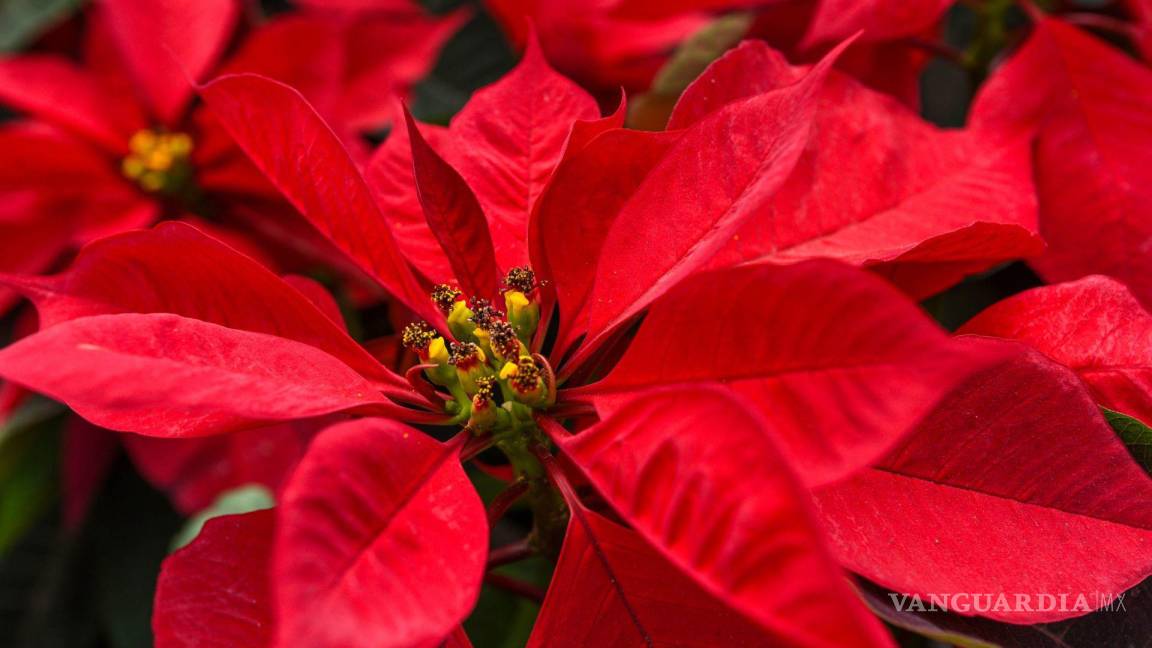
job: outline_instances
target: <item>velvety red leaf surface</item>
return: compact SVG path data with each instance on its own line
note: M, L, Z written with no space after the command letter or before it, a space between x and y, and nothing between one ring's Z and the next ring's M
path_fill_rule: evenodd
M62 401L93 423L112 429L165 437L179 437L231 431L282 420L308 417L371 405L388 410L394 406L365 379L336 358L316 348L284 338L228 328L171 314L121 314L92 316L64 322L0 350L0 375Z
M817 8L804 39L806 45L833 42L847 37L862 29L864 39L871 40L881 40L916 33L939 19L951 4L952 0L816 0Z
M158 581L154 605L153 626L156 648L265 648L271 645L273 622L268 574L276 515L271 509L210 519L192 543L174 553L164 561Z
M982 90L972 110L972 125L992 138L1009 138L1035 130L1035 178L1040 210L1040 233L1049 246L1049 252L1032 263L1049 282L1067 281L1091 274L1106 274L1125 282L1144 304L1152 303L1152 273L1147 252L1152 238L1152 154L1143 137L1152 130L1152 70L1119 51L1072 26L1051 18L1038 23L1026 43L994 73Z
M236 55L230 58L224 68L226 73L253 72L281 81L299 90L330 123L352 130L383 125L392 117L392 103L398 93L402 95L431 69L443 44L460 25L465 16L460 12L441 18L424 13L416 3L403 0L395 12L348 15L333 15L326 13L287 14L274 18L253 32ZM352 133L341 133L347 140Z
M468 294L493 299L497 296L502 274L497 264L489 222L474 192L458 172L433 150L423 138L411 115L405 110L404 115L412 152L415 186L427 224L449 262L461 287Z
M665 557L720 600L754 620L776 640L790 646L887 645L891 643L879 622L865 609L827 553L805 491L774 442L767 424L722 389L702 385L690 391L671 390L638 398L605 421L577 435L554 439L613 507L626 520Z
M823 87L809 143L788 180L754 218L749 219L711 263L716 267L743 263L788 262L809 258L836 258L884 273L916 297L927 296L961 279L966 273L983 270L1005 260L1036 255L1044 250L1037 231L1036 209L1028 137L992 144L965 132L935 128L894 99L871 90L835 71ZM797 75L780 55L761 43L747 42L712 65L681 97L669 127L683 127L736 100L786 84ZM900 271L911 264L916 272Z
M574 122L599 118L600 113L595 101L584 89L552 70L533 38L519 64L499 81L477 92L450 124L453 144L445 154L475 191L488 217L498 260L503 268L525 264L528 260L525 242L528 232L528 215L560 159Z
M424 215L415 183L411 145L407 128L395 128L387 139L374 153L364 169L365 178L394 236L397 246L413 266L432 281L446 281L455 274L439 242L433 234ZM419 128L426 141L436 151L447 150L448 140L447 129L433 125L421 124Z
M386 419L366 419L333 426L317 438L283 493L273 569L278 622L277 646L333 646L361 645L406 647L439 646L469 613L477 597L486 560L488 532L484 508L458 461L459 444L442 445L415 429Z
M223 50L239 18L241 8L239 0L158 0L142 3L131 0L100 0L99 7L125 63L135 79L138 88L143 90L155 116L164 124L175 125L193 94L193 89L188 79L198 79L210 70Z
M120 101L115 92L84 70L60 57L45 55L26 55L0 59L0 98L9 106L71 131L107 150L119 154L126 153L128 139L131 134L147 125L147 120L136 101Z
M556 170L550 183L540 197L535 213L532 258L532 266L550 281L548 289L556 292L561 315L557 349L566 349L576 336L586 331L588 297L595 280L600 250L620 209L648 174L681 135L677 133L652 133L621 129L603 133L566 159Z
M1152 421L1152 316L1123 284L1105 277L1092 276L1073 282L1033 289L998 302L962 327L959 332L1015 339L1024 342L1060 363L1072 368L1087 384L1098 401L1108 408L1128 414L1146 422Z
M655 550L637 533L575 503L562 551L544 604L534 626L528 646L532 648L581 648L585 646L635 647L672 645L703 648L719 644L735 647L761 646L771 641L766 632L710 595Z
M219 78L201 89L201 94L224 126L253 161L301 213L366 272L416 312L435 320L435 312L398 249L394 237L355 164L338 138L298 91L278 82L257 75L243 74Z
M1140 582L1152 571L1152 510L1146 497L1152 481L1132 459L1074 373L1034 352L1010 343L971 338L971 346L1016 346L1014 358L972 379L948 397L897 449L873 467L845 481L816 490L817 499L834 547L844 566L897 593L1006 593L1012 609L981 612L984 616L1015 623L1051 621L1088 612L1030 609L1016 604L1015 594L1030 595L1035 608L1038 594L1067 595L1072 602L1078 594L1120 593Z
M819 90L839 48L798 83L730 105L705 119L686 132L653 169L624 206L609 231L602 250L589 309L589 336L592 341L638 312L673 285L704 265L738 228L783 184L805 145Z
M0 277L0 281L16 287L36 304L43 329L65 321L95 315L126 313L171 313L228 327L291 339L318 348L336 357L370 379L395 389L404 389L402 379L383 367L347 335L341 324L334 321L294 287L269 271L264 266L184 223L163 223L149 231L128 233L106 238L84 248L66 272L50 277Z
M986 361L979 353L966 353L909 301L882 280L833 261L812 261L790 266L751 266L703 274L687 281L654 304L620 362L603 381L572 393L599 393L629 391L657 385L721 381L748 397L771 421L784 451L809 486L836 480L872 462L893 445L956 386Z

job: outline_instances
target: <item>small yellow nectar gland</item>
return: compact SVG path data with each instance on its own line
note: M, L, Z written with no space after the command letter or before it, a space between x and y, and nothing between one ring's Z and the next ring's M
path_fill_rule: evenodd
M129 140L129 154L121 161L121 169L124 176L134 181L145 191L156 193L174 193L186 187L191 180L192 170L189 157L193 149L193 141L187 134L162 132L147 129L136 132Z

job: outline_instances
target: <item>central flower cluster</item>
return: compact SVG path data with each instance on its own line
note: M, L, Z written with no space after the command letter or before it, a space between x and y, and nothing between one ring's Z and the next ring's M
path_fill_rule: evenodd
M193 147L193 142L190 136L184 133L174 133L148 129L144 129L135 133L129 140L129 154L121 161L121 170L124 176L134 181L144 190L150 193L176 194L186 188L192 180L192 167L190 158Z
M464 424L475 432L515 430L534 425L534 410L544 410L555 402L556 390L553 372L546 359L530 350L541 317L537 297L538 285L533 271L526 267L515 267L506 275L502 291L505 309L501 311L487 299L475 296L467 297L458 289L446 284L435 286L431 299L446 318L451 339L447 339L426 322L412 323L404 329L402 342L420 357L422 370L430 382L445 389L451 397L444 406L455 422Z

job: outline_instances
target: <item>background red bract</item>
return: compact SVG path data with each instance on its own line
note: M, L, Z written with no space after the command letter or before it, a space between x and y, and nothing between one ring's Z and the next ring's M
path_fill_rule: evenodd
M1144 645L1152 632L1152 1L1124 0L0 0L0 646L101 648L902 646L973 645L1079 648Z

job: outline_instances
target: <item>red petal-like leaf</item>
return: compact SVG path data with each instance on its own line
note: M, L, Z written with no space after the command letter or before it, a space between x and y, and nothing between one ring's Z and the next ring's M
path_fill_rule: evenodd
M802 80L793 85L739 102L720 110L686 132L645 179L626 204L610 230L601 253L589 313L589 337L594 340L638 312L664 292L706 263L729 238L784 183L804 148L819 89L834 59L847 43L830 54Z
M638 534L576 504L572 503L572 517L553 579L528 644L529 648L581 648L588 646L636 647L657 646L710 646L718 643L734 648L768 645L772 641L764 631L737 612L719 602L657 552Z
M430 229L421 204L415 182L411 145L407 128L395 128L373 155L364 171L366 179L401 251L410 262L427 277L435 281L446 281L455 274L439 242ZM436 150L447 150L448 131L444 128L425 124L420 127L424 139Z
M271 645L273 621L268 580L268 570L276 516L271 509L210 519L192 543L165 559L158 580L152 621L156 648L266 648Z
M453 270L461 288L468 294L493 299L498 295L501 277L487 220L475 194L459 173L433 150L423 138L409 112L405 109L404 113L412 155L416 189L429 228L438 241Z
M1124 281L1146 305L1152 304L1152 263L1147 252L1152 242L1152 150L1146 144L1146 134L1152 132L1152 70L1071 26L1051 19L1038 23L1027 43L986 83L973 109L973 126L998 137L1009 137L1038 128L1034 167L1040 210L1040 232L1049 246L1049 252L1032 262L1042 276L1052 282L1076 279L1089 274L1106 274Z
M891 645L882 627L857 598L828 554L805 493L776 447L765 424L721 388L699 385L694 390L644 394L603 422L577 435L554 439L620 514L663 555L720 600L757 622L780 644L804 646Z
M128 139L137 130L146 126L147 121L137 104L113 94L92 75L88 74L63 58L39 55L31 55L0 60L0 99L11 107L28 113L47 122L77 133L115 153L127 153Z
M548 64L535 41L531 39L522 60L514 70L494 84L477 92L451 123L450 131L457 140L449 158L475 191L488 216L498 258L503 268L527 263L528 214L560 159L574 122L599 118L599 110L594 99L573 82L555 72Z
M389 420L367 419L333 426L319 436L286 487L281 508L273 571L279 622L278 645L324 647L369 645L381 648L438 646L468 614L476 599L486 561L487 527L484 508L459 463L459 444L440 445L421 432Z
M134 75L138 88L150 102L156 117L169 126L175 126L193 94L188 78L197 80L210 71L232 34L240 14L240 3L236 0L153 0L142 3L135 0L99 0L102 13L130 71Z
M165 437L202 435L247 428L274 421L308 417L370 405L391 410L394 406L351 368L321 350L284 338L238 330L167 314L124 314L87 317L58 324L0 350L0 375L61 400L93 423L112 429Z
M436 313L408 266L358 169L337 137L297 91L278 82L257 75L244 74L222 77L203 87L201 94L224 126L255 163L309 221L371 276L416 312L434 321Z
M252 72L278 80L299 90L331 124L340 125L343 136L353 129L382 125L391 115L392 102L396 93L406 93L409 85L424 76L435 62L436 53L461 22L462 14L441 18L425 13L413 2L406 2L405 13L341 15L322 14L318 12L281 15L255 30L225 67L227 72Z
M981 366L980 357L966 355L912 303L880 279L835 262L813 261L785 267L753 266L705 274L688 281L654 304L622 359L603 381L570 393L600 393L633 390L661 384L721 381L744 394L771 420L785 450L809 486L836 480L872 462L890 448L968 374Z
M619 129L603 133L578 152L563 161L539 199L533 220L536 230L530 238L536 244L531 251L533 268L549 280L548 289L554 290L560 303L561 319L557 349L561 355L577 335L586 331L587 300L595 279L599 251L619 210L647 175L679 137L679 133L653 133Z
M754 218L750 218L712 262L713 266L763 262L788 262L817 257L836 258L884 273L916 297L927 296L962 278L964 273L982 270L1002 261L1040 253L1044 249L1036 233L1036 206L1031 178L1030 145L1025 136L996 146L965 133L937 129L891 98L868 89L844 75L834 72L823 87L809 145L788 180ZM783 84L796 75L779 55L760 43L747 43L716 62L681 98L671 126L683 126L734 100Z
M1030 290L997 303L966 324L959 332L1015 339L1026 343L1076 371L1104 406L1152 423L1152 314L1145 310L1125 286L1105 277L1093 276L1075 282Z
M816 0L817 8L803 40L804 47L841 40L863 29L863 38L870 41L891 39L895 37L917 33L940 18L946 9L952 4L952 0Z
M1009 609L980 610L978 614L1016 623L1049 621L1087 613L1089 609L1072 609L1077 595L1086 594L1099 606L1101 593L1122 593L1152 573L1152 560L1147 549L1152 540L1152 509L1146 502L1152 483L1130 456L1074 374L1035 352L1019 348L1016 357L971 379L936 409L903 444L872 469L817 491L819 504L840 560L849 568L898 593L933 594L972 593L1006 595ZM1037 597L1041 594L1069 597L1066 604L1044 610ZM974 338L967 342L975 349L991 344L1016 348L1014 344ZM1026 609L1016 599L1017 594L1029 596Z
M67 272L51 277L0 277L3 281L21 290L36 303L43 329L79 317L123 313L171 313L232 328L278 336L313 346L334 356L367 377L391 388L395 393L409 393L403 379L387 369L351 339L343 329L293 287L256 262L183 223L163 223L151 231L127 233L98 241L83 249Z

